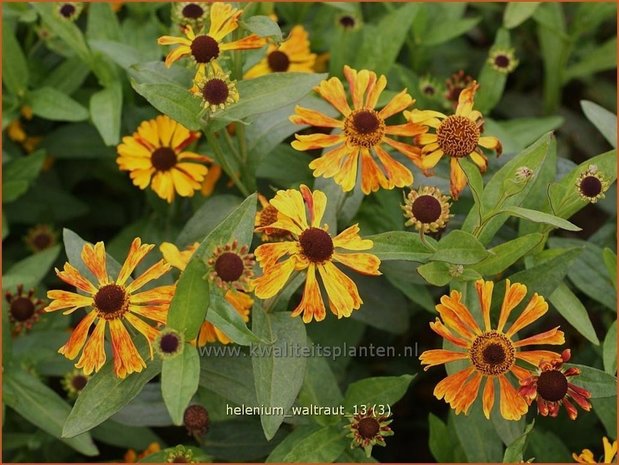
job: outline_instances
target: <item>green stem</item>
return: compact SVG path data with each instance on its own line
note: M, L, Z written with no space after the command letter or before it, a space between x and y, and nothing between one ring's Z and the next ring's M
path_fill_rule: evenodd
M239 178L233 167L231 166L227 157L223 152L218 140L215 132L205 128L207 135L209 144L215 156L217 161L232 180L241 192L246 197L250 195L249 191Z

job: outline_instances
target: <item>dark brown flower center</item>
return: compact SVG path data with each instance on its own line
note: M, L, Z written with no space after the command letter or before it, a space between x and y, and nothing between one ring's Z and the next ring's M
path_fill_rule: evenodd
M355 20L352 16L346 15L341 17L339 21L340 25L344 27L345 28L351 28L355 26Z
M377 112L371 109L354 110L346 119L344 123L344 132L348 138L348 142L354 145L370 148L380 142L384 134L385 127L384 122Z
M303 232L299 237L299 241L304 255L311 261L315 263L321 263L331 258L334 250L334 245L331 236L325 231L319 228L311 227Z
M71 384L73 388L77 391L81 391L86 385L88 381L88 380L85 376L81 375L75 375L71 380Z
M204 14L204 12L203 8L199 5L195 3L191 3L187 5L182 9L182 14L185 18L192 19L196 19L200 17Z
M37 250L42 250L48 248L52 243L52 238L49 234L45 233L39 233L34 237L32 242Z
M490 331L476 337L470 349L469 354L471 361L476 369L481 373L486 375L493 376L503 374L510 370L515 362L515 349L511 341L504 335L495 331Z
M585 176L580 183L580 192L585 196L590 198L594 198L598 196L602 191L603 187L602 183L600 179L594 176Z
M268 55L267 60L270 69L275 72L283 72L287 71L290 65L290 60L287 54L279 50L275 50Z
M202 94L205 101L212 105L219 105L225 103L229 95L229 91L228 86L224 80L218 78L214 78L207 81L204 86L202 90Z
M436 93L436 91L434 87L430 85L426 85L423 89L423 92L425 95L432 96Z
M103 317L115 315L118 312L124 311L127 303L127 296L125 290L120 286L116 284L109 284L100 288L94 297L94 302L97 309L104 314Z
M178 455L180 456L177 456L173 459L172 463L189 463L188 459L183 455Z
M558 401L564 398L568 390L568 382L566 376L561 372L557 370L551 370L547 371L543 371L539 376L537 383L537 392L544 400L554 402Z
M74 5L67 3L61 6L59 11L62 16L66 18L70 18L75 12L76 10Z
M165 354L171 354L175 353L178 349L180 342L179 337L175 334L169 333L163 335L160 339L160 344L159 342L161 352Z
M201 63L203 64L208 63L219 56L220 51L218 43L215 39L207 35L202 35L195 37L190 47L192 54L197 63Z
M353 116L353 123L357 131L362 134L368 134L373 132L378 129L380 125L380 121L376 115L373 111L364 110L357 113Z
M415 218L421 222L427 224L435 222L440 218L442 211L441 203L434 196L428 195L421 195L415 199L412 205L412 212Z
M207 410L200 405L195 405L195 404L188 407L185 411L183 417L184 425L191 433L204 434L207 432L209 424L209 418Z
M234 252L224 252L216 259L214 267L215 267L215 271L220 279L225 282L233 282L237 280L242 276L244 269L244 264L242 258Z
M29 298L25 297L16 297L10 304L10 313L14 320L18 322L23 322L28 320L34 315L35 311L35 305Z
M494 59L494 63L497 67L502 68L508 68L510 63L510 58L505 55L497 55Z
M152 152L151 157L151 162L154 168L158 171L167 171L176 165L177 159L175 151L169 147L160 147Z
M376 418L368 417L360 420L357 426L358 431L360 436L365 439L373 439L380 430L380 425Z
M464 157L468 155L476 149L480 135L480 131L476 124L468 118L463 116L453 115L444 120L439 127L437 132L439 147L448 155L452 157Z

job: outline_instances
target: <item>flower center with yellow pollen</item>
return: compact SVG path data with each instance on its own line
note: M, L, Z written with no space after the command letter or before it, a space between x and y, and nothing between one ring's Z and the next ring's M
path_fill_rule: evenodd
M202 95L205 101L212 105L219 105L225 103L229 95L229 90L227 85L225 81L218 78L214 78L206 82L202 90Z
M128 301L128 297L123 287L116 284L109 284L100 288L94 297L94 303L96 308L99 312L99 316L107 320L118 318L127 311L129 303Z
M379 143L382 139L385 132L385 125L384 121L375 110L369 109L354 110L346 119L344 123L344 132L347 137L348 142L353 145L369 148Z
M453 115L447 118L442 122L437 131L438 140L437 141L441 150L450 156L459 158L467 156L474 151L477 147L480 135L480 131L475 122L463 116Z
M220 52L219 46L217 41L208 35L202 35L195 37L190 46L191 52L197 63L205 64L210 62L218 57Z
M557 370L550 370L546 371L543 371L539 376L537 383L537 392L544 400L554 402L558 401L564 398L568 390L568 384L566 376L561 372Z
M474 340L469 353L470 359L477 371L485 375L491 376L495 376L503 374L510 370L515 362L515 349L511 341L504 335L495 331L490 331L479 336Z
M154 168L158 171L167 171L176 165L177 161L176 153L172 148L168 147L160 147L153 151L151 155L151 162Z
M288 70L290 65L290 60L287 54L279 50L275 50L268 55L267 60L270 69L275 72L284 72Z
M25 297L18 297L10 303L10 313L14 320L18 322L23 322L28 320L34 315L35 311L35 307L32 301Z
M204 11L202 7L194 3L191 3L187 5L182 9L182 15L186 18L192 19L196 19L200 17L204 14Z
M333 240L327 232L319 228L311 227L303 232L299 237L299 241L303 254L310 261L314 263L321 263L330 259L334 250Z
M422 195L415 199L412 205L412 212L415 218L422 223L429 224L435 222L440 218L442 211L442 206L438 199L430 195Z
M364 418L360 420L357 426L357 429L360 436L365 439L371 439L375 437L380 430L380 424L376 419L367 417L369 418Z
M233 252L225 252L219 256L215 262L215 271L221 280L225 282L233 282L237 280L242 276L244 269L243 259Z

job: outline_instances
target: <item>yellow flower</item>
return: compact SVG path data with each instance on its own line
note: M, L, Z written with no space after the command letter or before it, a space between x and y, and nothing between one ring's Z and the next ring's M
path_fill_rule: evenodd
M212 67L206 72L204 67L199 69L194 80L194 85L191 90L194 95L201 98L203 108L211 112L226 108L227 106L239 101L239 94L236 85L236 81L231 81L228 74L223 72L222 68L215 61Z
M69 398L72 399L76 399L81 391L84 389L91 376L85 375L81 370L75 369L65 374L61 381L61 383Z
M456 350L439 349L426 351L420 356L421 364L426 365L425 370L431 367L456 361L466 361L469 366L445 378L435 386L434 395L450 404L457 414L462 412L466 414L477 397L483 379L486 379L482 402L484 414L489 419L494 403L496 378L499 384L501 417L510 420L517 420L528 411L527 401L516 390L506 375L511 373L520 380L529 379L531 371L515 364L519 360L538 367L542 362L561 359L560 354L545 350L519 351L524 346L545 344L558 345L564 343L564 334L557 327L545 332L516 341L512 340L516 333L537 320L547 312L548 305L543 297L535 293L525 308L505 332L505 326L513 309L523 300L527 293L526 286L506 280L505 296L502 304L497 329L492 329L490 321L490 311L494 282L479 280L475 284L485 325L483 331L462 301L462 295L454 289L449 296L443 296L436 309L440 316L429 326L440 336L456 346Z
M337 146L313 161L309 165L315 177L333 178L346 192L353 189L357 180L358 166L361 172L361 188L366 195L381 188L390 189L411 185L413 181L413 176L410 170L391 156L382 146L386 144L397 150L411 160L417 161L421 152L418 148L395 140L387 136L415 136L427 131L425 127L411 122L390 126L386 124L386 119L401 112L415 102L405 90L399 93L380 111L374 110L379 98L387 83L385 76L378 78L375 73L367 70L357 71L345 65L344 70L352 96L353 108L349 106L342 82L336 76L322 82L315 90L344 116L344 120L336 120L317 111L297 106L294 115L289 118L294 124L333 128L340 130L337 134L326 134L296 135L296 140L291 145L296 149L302 151Z
M259 62L245 73L244 78L249 79L275 72L305 72L310 73L314 71L313 69L316 59L316 55L310 52L310 44L306 30L300 24L293 27L288 38L279 47L275 45L270 45L267 51L267 55Z
M185 267L200 244L196 242L188 246L185 250L181 251L172 243L165 242L160 245L160 250L165 260L172 266L182 271ZM253 305L253 299L246 293L241 290L232 288L226 291L224 297L242 317L245 322L249 321L250 311ZM209 343L218 341L223 344L227 344L231 342L230 338L223 332L217 328L210 322L204 321L200 329L198 337L198 346L203 346ZM212 267L216 261L214 258ZM219 256L223 255L220 252Z
M607 437L603 437L604 457L603 462L596 462L594 457L592 451L588 449L584 449L580 454L573 453L572 456L574 460L578 463L588 464L601 463L614 463L618 448L617 441L613 441L611 444Z
M49 225L47 224L38 224L28 230L26 236L23 238L26 245L32 252L36 253L52 247L58 243L58 232Z
M181 26L189 25L195 29L198 29L202 27L208 17L209 4L205 2L174 2L172 6L172 18L175 23Z
M124 456L124 462L129 463L133 463L141 461L144 458L155 453L160 452L161 448L157 442L152 442L143 452L139 453L132 449L127 450Z
M142 371L146 364L135 346L125 325L127 322L145 337L148 343L152 360L152 342L160 331L151 325L165 324L169 305L175 290L175 286L161 286L138 292L146 283L159 278L169 270L170 266L161 259L128 284L128 279L136 267L152 249L154 245L142 244L140 238L135 238L132 243L127 257L115 281L108 276L105 248L102 242L84 245L81 254L81 259L98 282L94 284L69 263L65 263L63 271L56 269L56 273L61 280L77 288L81 293L58 290L48 291L47 297L53 301L44 309L48 312L64 310L63 314L68 315L81 308L92 308L75 328L67 343L58 351L72 361L82 350L82 354L75 366L82 369L86 375L99 371L106 361L104 343L105 329L109 324L114 364L114 371L117 377L124 378L129 374ZM89 330L94 323L95 327L89 336ZM143 318L150 320L154 323L147 323Z
M185 37L162 36L158 40L159 45L181 45L166 55L165 64L168 68L176 61L185 56L191 55L199 70L220 57L221 52L236 50L243 50L260 48L265 45L265 40L254 33L237 41L223 42L223 39L238 28L238 20L243 11L232 7L229 3L217 2L211 5L210 12L210 27L207 34L196 34L190 25L183 27Z
M515 56L513 47L509 49L495 49L491 51L487 60L490 65L497 71L501 73L508 74L514 71L517 66L519 62Z
M588 166L588 168L579 175L576 181L576 187L581 198L587 202L594 203L605 197L605 193L609 187L610 183L600 171L597 166L592 164Z
M483 118L480 112L473 109L475 93L480 86L474 81L460 93L458 106L454 115L448 116L440 112L429 110L415 110L405 113L406 118L410 121L428 126L435 129L435 133L422 134L416 137L416 143L423 147L421 159L416 163L428 175L431 169L435 167L443 156L451 157L451 169L450 182L451 194L454 199L458 199L460 193L467 184L467 178L459 163L459 159L468 156L478 166L482 173L486 171L488 163L479 146L494 150L500 155L502 147L498 139L492 136L480 136L483 125Z
M75 21L79 16L84 6L83 2L62 2L56 4L56 8L55 12L58 17L64 20L71 21Z
M436 232L445 227L451 216L450 211L449 197L441 193L440 189L432 186L424 186L416 190L411 190L405 198L405 204L401 206L407 219L406 226L413 226L419 231L424 233L429 232Z
M380 275L379 269L380 261L375 255L357 252L371 249L373 245L372 240L363 240L359 235L359 227L355 224L333 238L329 234L326 227L321 225L326 206L326 194L317 190L312 193L307 186L301 185L299 190L279 190L270 203L278 212L278 220L267 227L288 231L293 240L262 244L256 249L255 254L264 274L255 280L255 295L262 299L267 299L276 295L285 286L293 271L307 270L305 287L301 303L292 311L292 316L303 314L303 322L308 323L314 319L321 322L325 317L325 307L317 275L318 272L328 297L330 309L338 318L349 317L353 310L359 309L362 303L355 283L334 264L339 263L365 275ZM354 253L342 253L347 250ZM258 231L265 230L259 226Z
M201 136L198 132L191 132L183 126L163 114L154 119L142 122L135 133L131 136L124 137L121 144L117 148L118 156L117 160L120 170L129 171L133 184L144 190L149 184L158 196L170 203L173 201L176 193L183 197L190 197L194 195L195 191L200 189L208 170L206 166L194 162L211 162L210 157L183 150Z

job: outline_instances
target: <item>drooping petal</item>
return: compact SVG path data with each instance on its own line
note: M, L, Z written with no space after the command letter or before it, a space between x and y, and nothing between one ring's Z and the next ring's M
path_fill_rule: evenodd
M392 186L400 188L412 185L414 180L413 175L408 168L396 160L377 144L374 148L374 150L381 163L383 164L386 176Z
M313 177L319 177L323 176L327 178L332 177L339 172L342 162L344 158L355 153L359 149L346 145L348 144L344 144L322 154L322 156L313 160L309 163L309 168L313 170Z
M330 261L328 261L317 266L324 286L328 295L330 311L339 318L351 316L353 310L359 309L362 302L356 284Z
M351 110L346 99L346 95L341 81L335 77L330 78L330 79L322 81L315 90L344 116L348 116L351 112Z
M385 134L411 137L421 135L427 131L427 128L421 125L410 122L398 125L390 125L386 126L385 130Z
M462 347L466 348L469 346L469 342L463 339L453 335L451 331L441 322L439 318L436 318L434 322L430 322L430 326L433 331L443 338L456 345Z
M466 175L461 167L457 158L451 158L450 165L450 187L451 195L454 200L458 199L460 194L467 184L467 179Z
M318 149L329 147L338 144L342 143L346 140L346 136L342 133L333 135L329 134L324 134L316 133L318 134L303 135L295 134L296 140L291 143L291 146L297 150L302 151Z
M191 45L191 40L187 39L187 38L171 36L162 36L157 39L157 43L160 45L175 45L179 44L189 46Z
M474 151L470 153L470 157L471 159L479 169L481 173L485 173L487 171L488 165L488 159L482 154L476 151Z
M176 285L163 285L165 286L160 286L138 293L134 293L130 295L130 304L165 304L169 303L174 295L176 289Z
M153 280L157 279L170 270L170 265L163 260L160 260L149 268L143 273L139 276L126 287L126 291L130 293L141 288L147 283Z
M392 189L394 186L386 177L372 157L368 149L362 148L360 152L361 154L361 186L362 192L366 195L378 191L381 187L387 189Z
M505 280L506 285L504 297L501 308L497 331L502 332L508 319L513 309L523 300L527 293L527 288L525 285L518 283L511 284L510 279Z
M467 117L471 113L474 103L474 98L479 86L476 81L472 81L466 88L461 91L458 100L458 105L456 109L456 115Z
M167 317L169 309L169 302L164 304L136 305L129 305L129 311L147 318L152 320L158 323L165 324L167 320Z
M302 195L298 190L292 189L278 191L274 197L270 202L278 211L280 213L291 219L300 230L304 230L309 227L307 219L305 204Z
M463 384L468 377L476 370L471 366L446 377L437 384L433 392L434 396L439 400L444 398L446 402L451 403L459 394ZM434 352L432 351L426 351L423 355L428 352Z
M421 155L419 166L422 170L426 171L431 169L435 167L443 156L444 152L440 149L432 152L428 154Z
M490 314L490 309L494 284L495 282L491 281L477 280L475 284L476 289L480 303L485 327L485 331L491 331Z
M97 323L85 346L81 356L79 360L75 366L82 369L85 375L90 375L91 373L99 371L104 364L105 364L106 358L104 342L104 337L106 325L106 319L100 319Z
M490 414L493 408L494 404L494 377L487 377L486 383L484 388L482 400L482 405L484 414L487 419L490 419Z
M57 276L65 282L81 290L90 294L95 294L98 289L74 267L69 263L65 263L63 271L59 271L58 269L55 269Z
M349 250L367 250L373 248L373 241L366 239L362 239L359 234L360 230L358 224L354 224L338 234L335 238L333 238L334 247L340 247Z
M181 45L168 53L165 59L164 63L167 68L171 67L173 63L177 61L183 57L191 54L191 50L189 45Z
M502 147L501 143L497 137L491 136L483 136L479 138L478 143L481 146L488 149L495 150L499 156L502 152Z
M272 297L280 291L285 285L295 267L295 259L291 258L282 262L280 262L264 270L263 275L254 280L255 288L254 292L257 297L261 299L266 299Z
M525 399L519 395L517 391L503 374L502 376L498 376L500 389L500 409L502 417L508 420L518 420L528 411L528 405Z
M107 268L105 248L103 242L98 242L93 246L88 243L84 244L81 254L81 258L84 263L96 278L100 286L108 284L109 280L107 273Z
M431 349L423 352L420 357L421 364L426 365L423 370L427 371L430 367L444 364L459 360L468 359L468 352L460 352L441 349ZM469 372L472 368L468 368Z
M291 316L297 316L302 313L304 323L310 323L314 319L317 321L323 321L326 315L325 308L320 289L316 276L316 266L312 264L307 268L307 275L302 299L300 303L293 311Z
M265 39L255 34L250 35L236 41L223 43L219 45L220 51L246 50L254 49L263 47L266 44Z
M540 345L544 344L549 345L560 345L565 343L564 333L560 331L558 326L548 331L517 341L514 344L515 347L522 347L530 345Z
M132 242L127 257L124 262L117 278L116 284L123 286L137 265L141 262L148 253L153 249L154 245L148 244L142 244L140 238L135 238Z
M295 108L295 114L288 119L294 124L315 126L318 127L339 128L343 128L343 122L328 116L318 111L302 107L297 105Z
M443 320L447 323L443 317L443 313L453 318L454 317L461 322L461 326L465 326L468 334L472 333L476 335L481 334L481 330L467 307L462 302L462 294L454 289L449 296L442 296L440 300L440 304L436 306L436 310L440 313ZM445 312L445 309L449 309L452 313Z
M73 331L67 343L58 350L58 352L70 360L73 360L78 355L87 339L89 330L97 315L97 311L91 311L80 321Z
M548 305L544 298L535 293L525 308L506 333L507 336L510 337L522 329L535 321L545 314L548 310Z
M396 114L401 112L407 108L415 102L409 94L408 94L406 88L391 99L389 103L379 112L379 116L384 119L386 119Z
M397 141L388 137L383 137L383 141L410 159L415 162L418 161L421 155L421 151L419 148L412 145Z
M360 149L356 146L344 161L340 169L333 177L334 181L339 184L344 192L352 191L356 183L358 171L358 161Z
M91 306L93 305L93 296L86 296L72 292L59 290L52 290L47 292L48 299L52 300L48 306L43 309L47 312L50 312L63 309L69 309L65 314L71 313L79 308Z
M129 374L136 372L141 372L146 365L134 344L129 333L120 319L111 319L109 323L111 334L111 342L114 361L114 372L117 377L123 379Z
M138 317L130 313L126 313L124 317L125 317L128 322L146 338L148 344L151 360L153 357L153 352L152 343L158 335L159 331Z
M333 260L342 264L364 275L377 276L383 274L379 271L380 261L375 255L367 253L350 253L344 254L335 252L333 255Z
M466 415L469 409L476 399L482 379L481 373L475 372L472 377L467 380L465 384L461 387L461 391L457 398L452 402L452 406L454 409L456 414L460 414L462 412Z
M290 241L283 241L279 242L267 243L261 245L256 248L255 253L256 260L260 263L263 269L269 268L277 263L280 259L286 255L294 255L298 249L298 243Z

